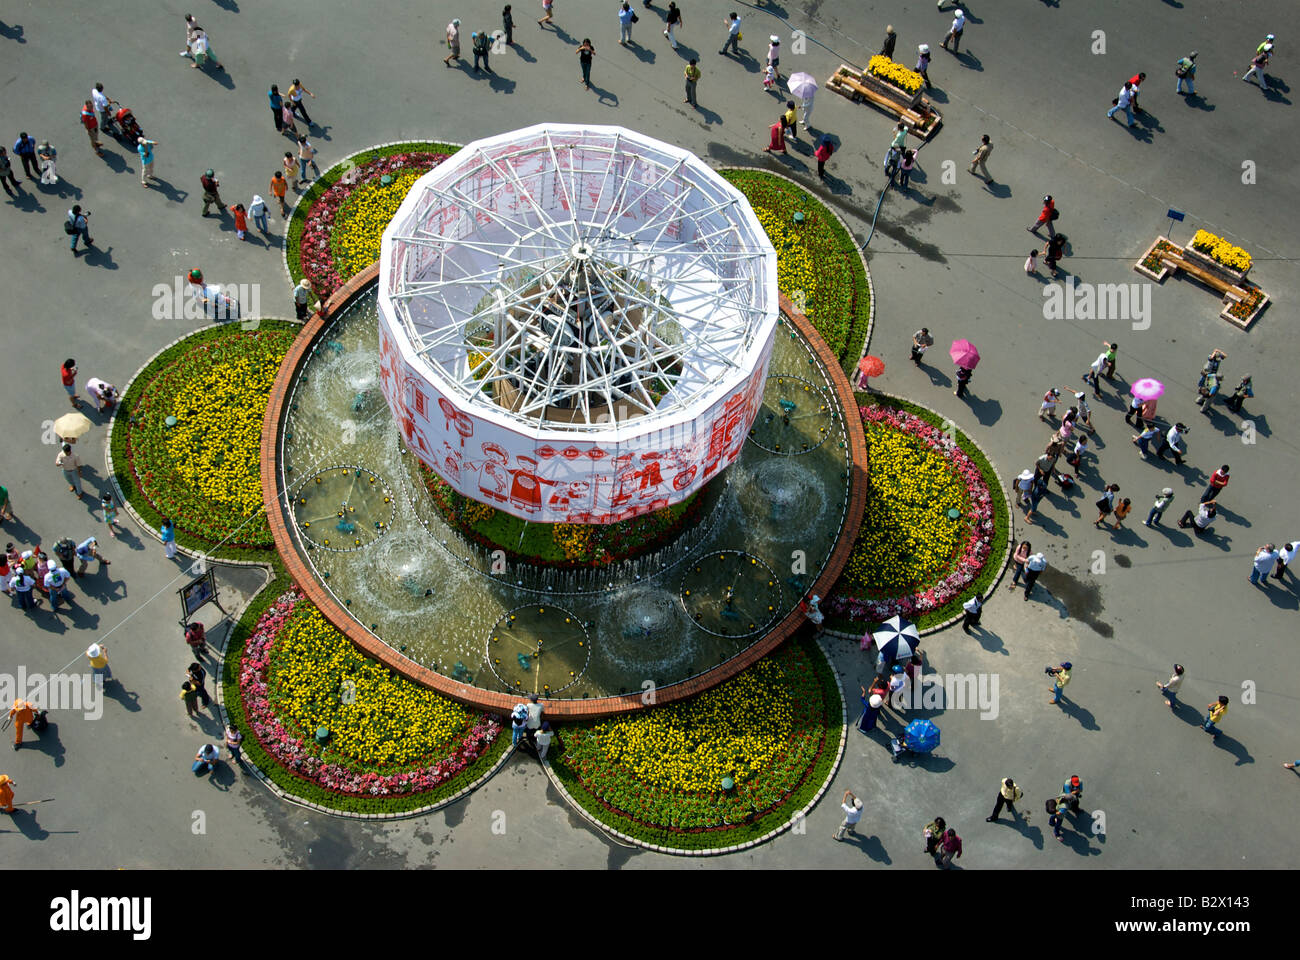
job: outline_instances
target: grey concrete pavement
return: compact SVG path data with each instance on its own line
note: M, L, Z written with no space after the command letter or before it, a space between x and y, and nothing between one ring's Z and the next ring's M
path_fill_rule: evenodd
M841 60L865 64L889 21L899 32L899 60L928 41L944 128L922 152L912 192L887 195L868 257L878 300L872 350L889 364L876 386L929 404L972 433L1008 478L1033 461L1049 433L1033 416L1047 386L1072 386L1107 338L1120 342L1119 378L1158 377L1168 386L1159 414L1191 424L1189 465L1178 471L1138 459L1109 384L1094 409L1101 441L1076 497L1045 500L1037 526L1016 526L1052 563L1034 600L1001 589L983 615L988 634L973 639L952 628L925 645L932 670L1000 676L999 718L951 709L939 716L943 755L925 766L891 765L882 745L853 732L832 796L849 787L869 798L860 845L831 843L838 807L823 801L806 828L741 856L686 861L623 849L562 807L535 763L518 758L469 800L428 817L381 826L334 820L281 803L251 779L194 780L187 765L200 740L174 696L187 659L175 632L174 567L143 530L124 546L108 542L112 577L87 581L72 628L10 610L0 646L0 672L57 670L109 629L113 668L128 690L96 721L57 717L57 748L0 754L25 797L56 796L20 822L25 866L290 866L921 867L919 827L940 813L966 838L965 867L1279 867L1295 776L1278 765L1296 757L1296 585L1262 591L1245 582L1258 543L1300 538L1291 480L1298 440L1289 413L1298 340L1288 321L1299 293L1292 222L1297 183L1293 58L1282 36L1268 98L1237 79L1265 32L1283 33L1290 5L1270 0L1229 12L1208 0L1172 4L974 5L958 58L938 47L951 16L927 3L687 4L676 53L643 7L632 50L617 46L616 3L557 0L556 30L536 28L529 4L516 4L516 49L492 57L493 78L442 66L441 29L452 15L468 30L498 27L500 3L388 4L373 12L334 0L264 9L230 3L196 9L226 73L192 70L180 56L183 7L110 1L90 7L27 3L4 13L5 146L23 129L58 146L63 184L55 191L21 179L25 197L0 207L7 413L0 470L22 524L2 531L20 542L101 532L91 511L60 488L40 424L68 409L53 374L65 355L78 358L83 374L123 384L149 354L193 324L154 316L151 290L198 265L212 281L260 283L263 314L291 315L274 212L271 243L236 241L231 220L199 217L198 176L214 166L227 203L262 195L289 141L273 130L264 91L300 76L318 97L308 101L321 168L371 143L408 138L466 140L542 120L624 124L688 147L714 162L755 164L792 175L830 202L864 239L884 179L878 168L893 124L882 114L821 90L813 125L842 139L823 189L808 150L773 159L759 152L780 102L758 83L765 36L774 29L789 47L781 66L826 78ZM1055 195L1072 245L1064 270L1087 284L1140 282L1131 264L1167 224L1168 206L1188 212L1174 239L1205 226L1255 254L1252 276L1276 301L1248 334L1217 320L1217 297L1183 279L1153 289L1150 328L1134 329L1132 319L1044 320L1042 286L1020 270L1032 240L1025 232L1045 192ZM156 148L160 189L140 189L136 156L108 140L103 161L91 152L76 116L94 81L133 109ZM1226 380L1253 373L1258 398L1246 405L1258 442L1243 444L1236 415L1201 416L1192 402L1198 368L1213 346L1227 350ZM1087 807L1105 811L1107 834L1059 847L1048 837L1041 803L1072 772L1085 778ZM1198 729L1191 709L1171 717L1152 685L1178 659L1189 667L1182 700L1197 710L1223 691L1235 698L1217 745ZM1172 524L1222 462L1233 467L1215 539L1199 543ZM946 343L969 337L983 352L968 405L952 396ZM1010 774L1025 788L1029 828L985 824L999 779ZM1103 479L1135 502L1125 533L1095 530L1089 512ZM1103 116L1123 79L1146 70L1141 133ZM71 258L58 222L73 201L89 208L97 252ZM1069 709L1048 706L1044 664L1074 661ZM725 12L740 11L749 61L719 57ZM937 337L929 371L905 363L909 334L924 323ZM1174 95L1173 61L1198 49L1197 99ZM1153 494L1167 484L1178 492L1161 531L1140 526ZM964 170L981 133L992 136L991 188ZM700 55L699 113L680 103L684 58ZM574 47L586 35L595 42L594 93L583 92ZM835 653L849 691L869 669L851 644ZM807 53L793 53L793 28L808 31ZM102 425L83 441L87 452L103 446ZM194 811L206 814L206 834L193 834Z

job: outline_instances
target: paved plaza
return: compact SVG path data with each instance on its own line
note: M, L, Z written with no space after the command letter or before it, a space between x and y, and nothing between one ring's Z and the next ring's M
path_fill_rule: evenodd
M1294 488L1300 437L1290 417L1300 343L1292 321L1300 293L1295 241L1298 37L1285 35L1295 8L1282 0L1127 3L974 0L958 57L940 48L954 5L818 0L782 3L686 0L677 51L661 35L664 4L637 8L632 48L619 47L616 0L556 0L554 29L535 26L541 4L515 3L515 47L491 57L492 76L444 66L443 26L455 15L467 31L499 27L499 2L254 4L103 1L95 4L8 3L0 17L6 147L24 130L58 147L61 185L44 188L21 176L22 196L0 204L4 406L0 474L18 516L2 533L23 544L97 535L112 566L75 584L77 613L60 619L5 609L0 672L83 669L86 644L108 633L116 679L100 720L62 713L37 746L0 758L27 798L55 798L1 825L8 863L34 868L250 867L929 868L919 831L938 813L963 836L965 869L1277 868L1286 866L1298 775L1280 765L1298 758L1300 582L1247 583L1257 547L1300 539ZM153 290L198 265L215 282L259 284L262 316L294 316L280 243L284 222L272 208L271 243L237 241L230 219L201 218L200 175L213 167L228 203L263 195L286 147L267 115L267 86L305 81L321 169L371 144L419 138L460 143L542 121L624 125L688 149L715 165L751 165L785 174L827 202L865 242L886 177L880 168L894 125L886 115L823 87L839 63L866 64L889 24L896 27L900 62L927 42L942 128L921 151L911 189L886 194L867 254L875 298L870 350L888 365L872 387L931 406L974 437L1007 481L1035 461L1050 431L1034 417L1046 388L1074 388L1106 340L1119 342L1117 380L1093 406L1099 441L1076 495L1045 500L1032 527L1014 510L1016 537L1045 552L1050 565L1030 601L998 584L975 638L952 626L923 643L931 671L998 675L999 713L947 710L940 753L925 765L892 764L883 746L851 729L842 765L806 827L742 854L692 859L666 857L613 842L567 806L534 760L520 753L470 797L431 815L380 824L331 818L278 800L260 782L226 767L211 781L189 774L198 743L220 736L214 712L195 730L175 696L183 671L176 594L185 569L127 517L122 540L107 539L89 497L79 503L62 486L44 423L69 409L53 375L65 357L77 357L82 373L123 386L151 355L198 324L155 316ZM1046 319L1043 285L1022 270L1042 196L1054 195L1070 245L1061 275L1081 284L1145 283L1131 267L1179 210L1175 242L1203 227L1248 250L1272 304L1246 333L1218 318L1218 296L1181 277L1151 287L1150 317ZM806 135L786 158L761 152L783 100L761 88L767 34L783 37L782 72L808 71L821 81L812 127L841 141L821 185ZM1191 425L1185 466L1141 459L1129 441L1121 386L1142 377L1165 383L1159 414ZM94 82L132 109L157 148L157 189L140 189L138 158L107 136L102 160L88 145L77 115ZM1249 373L1257 393L1241 415L1194 406L1198 372L1211 348L1222 348L1228 388ZM1041 801L1077 772L1105 832L1080 819L1063 846L1052 841ZM1221 463L1233 468L1213 535L1200 539L1174 525ZM825 640L851 704L873 673L856 640ZM186 11L204 23L225 72L191 70L180 50ZM948 342L971 339L983 353L967 399L954 397ZM1095 529L1093 502L1109 482L1134 501L1125 530ZM984 822L1004 776L1024 787L1030 823ZM1137 128L1104 116L1125 78L1146 71ZM260 570L220 567L224 607L236 611L263 583ZM91 211L92 252L70 256L60 222L74 201ZM1238 79L1268 32L1279 33L1268 94ZM88 490L105 489L104 419L81 442ZM846 788L867 800L856 841L831 842ZM1153 685L1178 661L1188 667L1180 711L1171 714ZM1045 665L1074 662L1065 707L1050 706ZM1223 693L1233 702L1217 741L1200 730L1205 705ZM745 58L718 56L729 10L741 13ZM1174 62L1197 49L1196 96L1175 95ZM907 363L911 333L924 324L937 342L924 369ZM966 169L984 133L993 139L989 185ZM575 49L585 36L596 46L591 92L582 88ZM1176 491L1163 528L1141 525L1162 486ZM683 67L700 59L699 110L682 103Z

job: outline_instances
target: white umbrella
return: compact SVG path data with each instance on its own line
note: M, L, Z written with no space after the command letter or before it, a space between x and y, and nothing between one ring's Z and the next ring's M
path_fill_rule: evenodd
M788 77L788 89L794 95L802 99L811 98L818 88L818 84L813 76L804 72L797 72Z
M913 623L898 616L894 616L882 624L873 634L879 654L879 659L886 666L896 660L911 657L920 642L919 632Z
M81 437L91 429L93 425L91 421L82 414L73 412L65 414L53 422L53 430L57 436L66 440Z

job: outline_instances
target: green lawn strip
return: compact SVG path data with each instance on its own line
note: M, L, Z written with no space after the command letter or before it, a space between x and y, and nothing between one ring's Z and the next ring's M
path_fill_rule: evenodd
M142 519L156 530L163 517L140 488L132 472L127 452L130 415L139 399L156 376L198 346L224 339L243 332L237 323L200 330L164 351L151 361L131 383L116 412L111 448L115 479L124 497ZM269 547L217 547L215 542L181 529L184 524L183 517L172 516L177 525L176 540L178 546L216 558L269 563L275 559L275 550ZM297 333L299 325L288 321L262 320L258 330L281 330Z
M744 193L753 206L773 210L783 217L796 211L804 213L806 219L800 229L813 238L808 245L812 249L820 246L823 257L842 258L843 268L850 273L850 299L843 329L825 318L809 318L838 357L847 375L854 374L868 331L871 312L870 290L856 241L831 211L811 194L789 182L761 171L743 170L722 170L721 175Z
M247 640L254 632L257 622L269 606L294 584L281 568L276 578L257 594L237 623L226 646L222 678L223 704L230 718L245 735L242 752L280 789L298 799L344 812L373 814L406 812L436 803L462 790L493 768L510 744L510 736L503 734L498 736L485 753L437 788L420 793L381 798L356 797L335 792L293 774L260 745L244 712L239 685L240 662Z
M710 849L723 848L756 839L784 825L810 802L827 779L838 757L839 735L842 727L843 707L837 682L828 662L817 644L808 637L793 641L802 645L821 686L824 706L824 733L820 752L802 782L784 800L752 822L698 831L679 830L648 825L631 819L612 809L585 788L578 777L563 764L563 740L558 738L550 753L551 770L574 799L595 819L614 830L650 844L679 849Z
M961 596L940 607L921 615L915 622L919 629L925 629L942 623L959 614L965 599L974 594L983 595L999 574L1008 532L1008 507L996 472L978 446L963 431L955 430L955 437L958 445L980 469L994 505L994 529L990 543L990 553L987 561L973 582L963 591ZM873 405L910 412L942 430L947 420L925 408L905 400L876 393L854 393L857 406ZM831 629L860 634L872 625L827 614L826 626Z
M286 260L294 285L303 278L304 272L301 267L299 252L301 236L309 213L316 201L350 169L361 167L372 161L385 157L408 152L454 154L461 147L438 142L411 141L375 148L352 155L324 171L300 197L285 234Z

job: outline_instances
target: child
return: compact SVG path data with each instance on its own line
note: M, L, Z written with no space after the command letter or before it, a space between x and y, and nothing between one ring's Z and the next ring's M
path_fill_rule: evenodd
M1058 388L1051 388L1045 394L1043 398L1039 413L1039 420L1047 422L1050 417L1054 416L1059 397L1060 392Z
M904 152L899 165L899 184L901 189L907 189L909 184L911 174L915 166L915 151L907 148Z
M247 212L245 207L241 203L236 203L233 208L237 238L240 240L246 240L247 222Z
M1127 516L1131 509L1131 500L1125 497L1121 502L1116 505L1114 509L1114 528L1118 529L1122 528L1123 519Z
M1037 267L1037 255L1038 251L1035 249L1030 251L1027 259L1024 264L1024 269L1027 275L1035 275Z
M112 493L106 491L102 495L100 504L104 522L106 523L110 536L116 538L117 534L115 528L117 516L117 506L114 500Z
M770 62L767 66L763 81L763 86L764 90L770 90L775 83L776 75L775 68Z
M163 518L160 525L160 536L164 549L165 555L167 559L173 559L176 555L175 532L174 526L172 522L169 518Z
M1067 462L1077 470L1081 470L1081 464L1082 456L1087 452L1088 444L1088 440L1087 436L1081 434L1077 439L1072 453L1066 457Z

